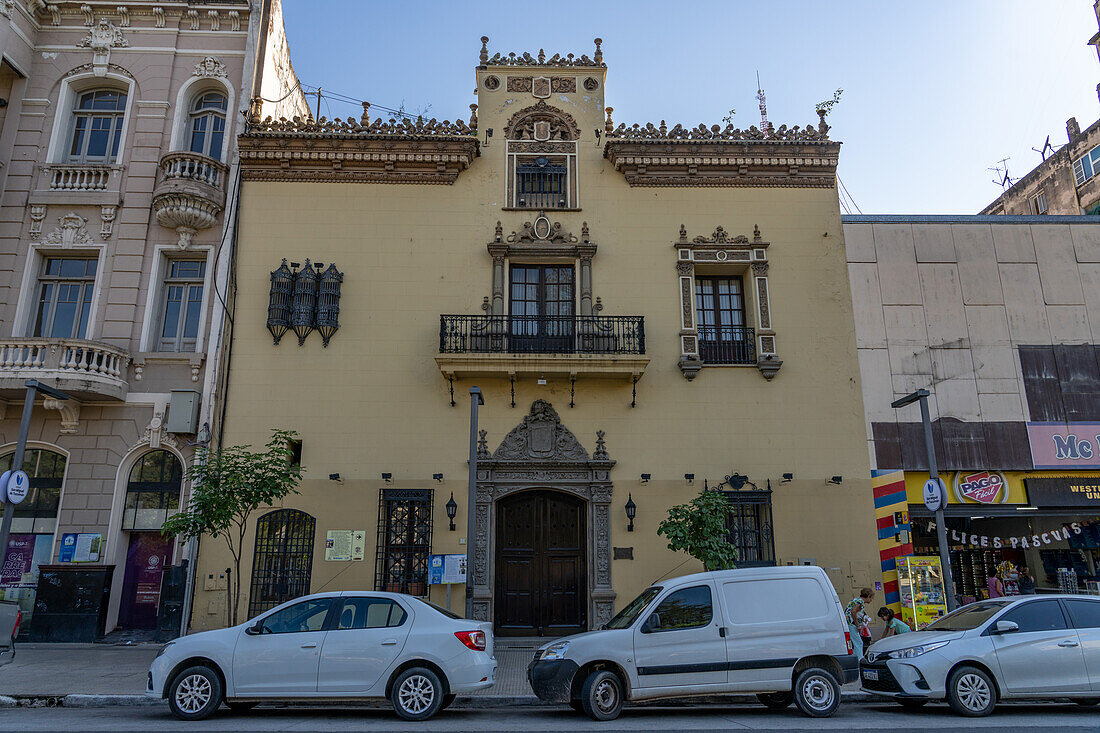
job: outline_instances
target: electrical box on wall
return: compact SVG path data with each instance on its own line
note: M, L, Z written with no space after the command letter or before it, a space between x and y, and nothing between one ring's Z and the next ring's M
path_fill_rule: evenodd
M171 390L171 395L166 427L167 433L188 434L195 434L198 429L199 412L201 404L201 394L193 390Z

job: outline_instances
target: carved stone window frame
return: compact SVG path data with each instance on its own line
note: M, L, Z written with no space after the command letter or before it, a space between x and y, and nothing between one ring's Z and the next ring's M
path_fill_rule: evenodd
M676 267L678 275L681 301L680 357L679 366L686 380L693 380L704 364L700 359L695 308L695 273L697 265L707 266L709 274L721 273L728 268L729 274L744 274L751 285L746 287L746 295L750 295L755 305L755 317L757 368L769 382L783 365L776 352L776 335L772 320L768 279L769 265L767 253L771 243L762 238L759 227L754 227L753 238L742 235L731 235L719 225L710 237L700 235L689 240L686 227L681 225L678 239L672 243L677 255Z
M615 594L611 577L611 502L614 488L609 474L616 461L609 459L601 431L597 432L597 446L591 457L572 432L565 427L550 402L536 400L522 422L510 431L495 451L490 454L486 441L486 432L482 430L478 450L476 493L475 535L472 544L471 576L474 620L491 621L494 615L496 538L495 503L504 497L527 490L553 490L580 497L586 502L588 535L586 546L588 613L590 628L598 628L613 618Z
M514 231L505 237L501 222L497 222L493 241L486 245L493 262L491 298L487 298L482 308L490 315L501 316L506 314L506 294L510 287L508 276L511 264L544 264L573 261L576 274L577 314L583 316L595 315L603 306L593 301L592 275L592 260L599 246L590 239L587 223L583 223L580 238L566 231L559 222L551 222L545 211L538 211L533 221L525 221L518 232Z
M578 178L578 146L581 130L571 115L540 100L535 104L517 111L510 119L504 129L506 141L505 209L533 210L529 207L519 207L516 179L517 166L533 161L539 157L549 157L564 162L566 170L566 205L555 210L578 210L580 206ZM516 78L509 77L509 85Z

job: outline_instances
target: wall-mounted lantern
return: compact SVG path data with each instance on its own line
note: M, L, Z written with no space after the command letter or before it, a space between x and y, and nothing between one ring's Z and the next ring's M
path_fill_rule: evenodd
M636 506L632 499L632 495L628 494L628 501L625 506L626 515L629 521L628 532L634 532L634 521L636 514L637 507Z
M457 511L457 504L454 499L453 493L452 491L450 498L445 506L448 519L449 519L449 530L454 532L456 528L454 521Z

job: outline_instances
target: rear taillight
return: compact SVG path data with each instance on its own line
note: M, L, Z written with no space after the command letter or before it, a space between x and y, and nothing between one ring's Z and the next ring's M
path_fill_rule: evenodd
M476 630L474 631L460 631L454 633L455 637L467 647L472 650L479 651L484 651L486 648L486 636L484 631Z
M21 610L17 611L16 620L14 628L12 632L13 641L18 634L21 624L23 616Z
M850 632L846 630L844 633L847 650L848 655L854 654L854 647Z

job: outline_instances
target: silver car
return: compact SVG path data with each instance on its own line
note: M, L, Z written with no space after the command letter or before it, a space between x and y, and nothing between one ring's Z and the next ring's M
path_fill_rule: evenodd
M889 697L908 707L918 707L934 700L946 700L957 714L976 717L990 714L999 700L1067 698L1079 704L1090 706L1100 703L1100 598L1066 595L1035 595L982 601L963 606L920 631L889 637L870 646L859 670L863 691Z

